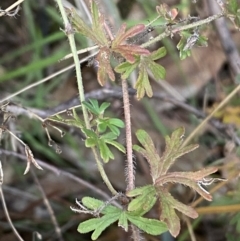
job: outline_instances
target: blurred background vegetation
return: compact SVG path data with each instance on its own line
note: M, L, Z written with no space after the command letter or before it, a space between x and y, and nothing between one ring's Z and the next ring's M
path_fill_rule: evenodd
M10 214L15 226L25 240L37 240L36 232L41 233L43 240L58 240L41 193L36 182L38 180L52 206L63 235L63 240L90 240L90 236L77 233L78 222L89 217L71 212L69 206L73 206L76 198L80 199L84 196L93 196L105 199L97 189L108 192L98 173L91 151L85 148L82 134L77 129L60 126L67 134L62 138L58 132L50 128L51 136L56 144L52 147L48 145L48 139L41 122L30 113L35 113L44 118L58 110L71 107L71 103L78 103L78 93L74 68L10 99L8 110L16 117L8 122L8 128L28 145L44 170L34 170L35 175L30 173L23 177L26 164L23 148L8 134L4 133L0 149L0 158L2 162L4 175L3 191ZM152 79L154 94L152 99L144 98L141 102L131 97L132 123L134 132L139 128L145 129L152 137L161 154L164 148L164 136L182 125L186 128L186 137L203 120L187 109L171 103L171 98L162 99L157 97L167 94L200 112L210 113L228 94L237 85L213 23L201 28L201 33L208 38L208 47L197 47L192 50L192 56L180 62L176 46L180 36L165 39L151 48L165 46L169 53L161 61L167 72L166 80L158 82ZM68 41L63 31L62 20L54 1L46 0L33 1L25 0L16 16L5 16L0 18L0 101L12 94L72 64L72 59L58 61L70 52ZM238 179L239 171L239 148L234 140L225 134L227 129L219 129L208 123L193 140L201 145L197 150L177 162L173 169L186 171L197 170L209 165L219 165L220 169L218 176L229 179L213 193L213 202L209 203L204 201L198 202L200 217L195 220L187 220L183 218L181 233L175 240L193 240L188 231L193 229L194 237L198 240L220 241L225 240L240 240L240 187ZM100 9L108 20L112 30L116 31L122 22L126 22L129 27L139 23L148 23L157 16L155 6L165 2L171 7L177 7L179 11L179 18L184 19L190 15L205 18L212 14L206 1L202 1L176 0L165 1L153 0L115 0L102 0L98 2ZM117 88L120 82L106 84L105 88L115 90L116 95L110 96L103 92L97 95L97 91L102 89L97 82L95 67L83 62L82 67L83 79L86 93L91 93L93 97L110 102L109 116L124 119L122 105L121 90ZM116 158L104 166L110 179L117 190L125 192L125 156L113 149ZM237 137L240 124L240 99L238 95L216 115L217 121L227 127L233 126ZM136 186L148 184L150 180L148 165L142 157L136 154ZM194 203L198 198L197 194L185 187L178 185L171 185L171 193L185 204ZM114 225L105 231L99 240L127 240L130 236ZM2 211L0 211L0 240L9 241L16 239ZM231 23L227 22L232 37L238 48L240 47L240 34ZM78 50L93 45L82 36L76 34ZM81 7L80 0L63 1L66 6L74 5L87 20L86 14ZM146 41L164 30L155 26L154 30L140 41ZM171 236L154 237L146 236L147 240L157 240L172 241ZM13 0L1 1L1 9L5 9L12 4ZM157 207L149 213L149 217L158 217ZM118 141L125 143L124 131ZM56 145L60 148L61 154L56 153ZM138 142L133 134L133 142ZM80 55L80 59L88 55ZM24 112L25 108L32 112ZM156 24L162 24L160 20Z

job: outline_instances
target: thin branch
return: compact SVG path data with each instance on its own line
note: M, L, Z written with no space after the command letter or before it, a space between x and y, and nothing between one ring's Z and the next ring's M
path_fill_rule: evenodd
M220 13L209 17L205 19L200 20L186 25L178 26L174 26L167 28L166 29L163 33L145 43L140 46L142 47L147 47L153 44L162 40L163 39L176 33L178 33L184 30L195 28L200 26L211 22L215 20L224 16L224 13ZM156 25L155 27L157 27Z
M11 99L16 96L26 91L43 83L46 82L51 79L71 69L76 65L73 64L69 66L49 76L43 79L32 84L27 86L20 90L2 99L0 99L0 103L8 100ZM80 62L81 63L88 61L88 59L96 55L96 53L94 53L82 59Z
M19 0L13 4L9 7L7 9L3 10L0 11L0 17L5 15L14 16L17 12L19 9L19 5L25 0ZM15 10L14 13L15 14L10 13L11 10L15 8L16 6L17 8L16 12Z
M67 177L72 180L73 180L83 186L91 190L102 197L106 200L110 199L111 197L106 193L97 187L86 181L78 177L73 174L58 168L43 161L39 159L36 159L37 162L45 169L50 171L54 173L58 176L62 175ZM26 156L15 152L2 149L0 149L0 154L4 154L8 156L14 156L24 161L26 160ZM122 207L116 202L114 202L115 205L119 207Z
M226 55L230 65L234 73L234 75L240 74L240 57L237 46L233 40L227 25L226 20L225 18L221 18L214 21L214 22L218 35L222 45L224 51ZM210 11L211 14L216 14L221 10L217 2L212 0L213 1L208 1L208 4Z
M222 101L221 101L219 105L203 120L186 139L183 144L183 146L186 146L192 140L195 135L201 131L201 130L215 114L229 102L240 90L240 85L239 85Z
M9 224L12 229L18 240L23 241L24 241L14 226L10 217L6 204L3 191L2 187L3 181L3 173L1 161L0 162L0 196L2 201L3 209L4 211Z
M82 103L85 99L83 83L82 79L80 62L77 54L77 50L74 37L74 30L73 30L71 25L68 20L66 13L61 0L56 0L57 3L65 26L65 32L68 38L70 47L72 52L75 66L77 80L79 95L80 103ZM87 110L85 106L82 106L82 109L85 123L87 128L89 129L90 127L89 119Z
M80 64L78 57L77 52L74 36L74 32L70 23L69 22L61 0L56 0L57 3L59 7L63 20L65 26L65 30L67 35L73 56L76 71L79 96L80 103L81 105L83 101L85 101L84 89L82 79ZM96 148L94 147L92 148L91 148L94 154L95 159L98 167L98 169L103 179L103 180L113 195L117 195L117 192L113 187L110 181L107 176L103 167ZM84 118L84 121L87 129L91 129L88 113L86 108L83 104L82 106L82 110Z
M31 173L35 182L36 183L39 190L43 198L44 203L49 213L50 217L55 229L56 235L58 238L58 240L62 241L64 240L62 234L62 233L57 220L53 210L47 197L44 190L43 189L34 171L35 170L31 170Z

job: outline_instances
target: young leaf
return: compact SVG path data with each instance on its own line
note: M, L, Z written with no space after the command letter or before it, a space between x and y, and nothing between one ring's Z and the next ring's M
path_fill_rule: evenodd
M172 133L171 137L167 136L165 137L166 145L165 150L160 162L161 164L159 175L159 177L162 175L166 174L168 170L171 166L176 160L178 158L185 154L190 152L197 148L199 146L197 145L190 145L186 147L182 147L182 144L185 131L183 127L177 129Z
M109 120L109 124L114 125L120 128L124 128L125 124L124 123L121 119L115 118L110 118Z
M98 63L98 67L97 78L100 85L103 86L109 77L112 81L115 81L115 75L113 71L110 63L110 59L111 53L109 48L107 47L101 47L96 59Z
M105 111L111 104L107 102L103 102L99 108L99 114L103 115Z
M120 213L122 212L121 209L118 208L114 206L109 204L107 206L103 201L90 197L83 197L82 202L84 206L91 210L96 211L104 207L101 211L102 214Z
M119 150L120 151L124 153L126 153L126 151L125 147L121 144L115 141L105 140L105 142L113 146Z
M168 231L168 227L167 227L166 223L162 222L158 220L145 218L136 216L131 216L129 213L128 217L129 221L139 228L140 229L145 232L152 235L159 235L167 231Z
M97 100L93 99L89 99L88 103L87 101L83 101L82 103L92 114L99 115L99 108Z
M122 211L119 217L119 219L118 226L123 228L126 233L128 230L128 221L127 217L128 217L125 211L123 213Z
M104 140L99 140L98 142L99 152L100 150L100 155L104 162L106 163L110 160L108 159L114 159L114 155L113 154L107 145Z
M122 44L124 41L128 40L128 38L134 37L136 35L140 33L145 29L145 25L144 24L140 24L136 25L135 26L131 28L126 31L126 23L123 23L117 33L115 38L112 43L112 48L114 49L118 46Z
M157 194L154 186L150 185L147 185L147 186L136 188L132 190L127 193L127 196L132 197L137 197L131 201L128 206L128 211L132 212L131 211L139 213L141 216L148 212L153 206L156 202L157 198Z
M137 79L137 81L135 87L137 90L137 98L138 100L144 97L145 93L150 97L152 97L153 93L152 92L152 88L149 82L149 80L146 68L145 69L144 65L140 64L139 67L139 75Z
M98 43L98 41L97 37L90 27L86 24L84 20L79 16L74 8L68 9L70 8L66 8L66 12L68 15L69 20L73 25L76 28L77 32L78 32L94 41L96 43Z
M165 79L166 75L166 71L164 67L152 61L148 63L148 68L152 73L155 79L157 80L161 79Z
M127 79L129 76L138 65L139 63L139 61L135 61L135 63L124 62L115 67L114 71L115 70L118 73L120 73L122 78L125 79Z
M105 229L113 223L117 221L119 217L119 214L113 213L111 214L107 214L100 218L93 218L83 222L79 224L78 228L78 232L82 233L86 233L95 230L92 235L91 238L92 240L96 240L101 234Z
M159 59L165 56L167 52L165 47L162 47L157 50L153 51L150 55L151 60L152 60L154 61Z
M198 216L197 212L191 207L187 206L173 198L171 195L165 188L161 187L156 187L158 195L159 195L159 200L161 208L160 220L166 222L168 227L171 234L175 237L179 234L180 228L180 221L174 209L176 209L179 211L192 218L197 218Z
M161 164L160 163L161 158L159 156L156 150L153 142L150 136L143 130L138 130L136 133L137 138L144 148L144 149L141 147L137 145L135 145L134 144L133 149L141 153L147 160L150 166L151 176L154 184L155 182L155 181L159 176L159 168Z
M103 27L104 25L104 18L99 11L97 7L97 5L94 0L91 0L91 6L92 24L92 30L97 37L99 42L102 45L108 45L108 39L106 35Z
M141 47L137 45L128 45L124 44L126 45L119 45L112 49L113 51L122 55L129 63L134 64L136 60L136 56L141 55L148 55L151 53L148 50Z

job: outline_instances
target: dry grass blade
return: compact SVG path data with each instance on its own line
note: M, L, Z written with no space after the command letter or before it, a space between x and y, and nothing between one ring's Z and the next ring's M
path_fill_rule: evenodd
M0 185L4 184L3 183L3 173L1 161L0 162Z
M43 170L42 168L36 161L30 148L26 145L25 146L25 151L27 158L27 164L26 168L24 172L24 175L28 173L29 172L31 163L33 163L34 166L38 169Z

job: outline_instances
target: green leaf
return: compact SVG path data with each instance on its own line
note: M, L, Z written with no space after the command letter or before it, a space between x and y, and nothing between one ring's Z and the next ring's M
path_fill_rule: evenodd
M108 141L106 140L105 142L115 147L120 151L124 153L126 153L126 151L125 147L121 144L115 141Z
M201 186L204 186L205 181L205 177L217 171L219 169L216 167L211 167L203 169L195 172L174 172L168 173L159 177L156 181L155 186L162 186L165 184L170 182L175 183L179 183L187 186L193 189L199 193L202 197L211 202L212 198L212 196ZM210 185L206 181L206 185ZM213 183L213 178L212 181Z
M101 158L102 158L105 163L106 163L110 160L108 159L114 159L114 155L113 154L109 148L103 140L99 140L98 144Z
M116 135L119 136L120 135L120 131L119 128L113 125L108 125L109 129Z
M114 135L114 138L112 139L116 139L118 135L119 137L120 132L119 128L125 127L124 126L124 122L121 120L117 118L100 118L97 120L98 126L98 131L101 133L105 132L108 127Z
M82 200L83 205L89 209L95 211L96 211L104 206L105 206L104 209L101 210L101 213L104 214L119 213L119 216L122 211L122 210L117 207L114 206L109 204L107 206L103 201L90 197L83 197Z
M147 185L147 186L136 188L127 193L127 196L132 197L137 197L131 201L128 206L128 211L133 211L137 212L141 216L149 211L153 206L156 203L157 197L156 191L154 186L150 185Z
M108 126L106 122L101 122L103 123L99 123L97 127L98 127L98 131L101 133L105 132Z
M236 14L238 9L239 9L238 1L236 0L228 0L225 5L225 6L227 10L230 14Z
M83 101L82 104L92 113L96 115L99 115L99 108L97 100L93 99L89 99L88 103L87 101Z
M93 131L89 129L85 128L84 127L82 131L86 134L85 135L90 138L97 139L98 138L97 134Z
M95 230L92 235L91 238L92 240L96 240L107 227L118 220L119 214L117 213L118 214L112 213L114 214L107 214L100 218L93 218L83 222L79 224L78 228L78 232L82 233L86 233Z
M152 62L148 64L148 67L150 71L151 71L154 76L156 80L163 79L165 79L166 75L166 71L164 67L152 61L150 61Z
M160 220L166 222L168 227L171 234L175 237L179 234L180 228L180 221L174 209L176 209L179 211L192 218L197 218L198 216L197 212L191 207L187 206L173 198L171 195L165 188L161 187L157 187L157 192L159 196L159 200L161 208Z
M161 159L156 150L153 142L151 138L148 134L148 133L143 130L139 129L136 133L137 138L144 148L144 149L141 147L137 145L134 145L133 148L135 150L142 154L147 160L150 166L151 175L153 180L153 183L155 183L155 180L160 176L159 171L160 173L160 165L161 165L160 161Z
M103 15L99 12L96 2L93 0L91 0L91 6L92 24L92 31L93 31L95 35L98 40L99 45L108 45L108 39L106 35L106 33L103 26L104 26L104 19Z
M121 74L121 76L123 79L127 79L129 76L138 65L139 63L139 61L135 61L135 63L124 62L115 67L115 69L114 69L116 72Z
M123 128L125 125L123 121L117 118L110 118L109 120L109 124L114 125L118 127Z
M190 152L199 147L197 146L199 145L190 145L186 147L182 147L182 144L185 131L183 127L177 129L172 133L171 137L167 136L165 137L166 145L164 153L160 160L161 166L159 174L159 176L166 174L168 170L171 166L176 160L178 158L185 154Z
M87 138L85 141L85 146L90 148L93 147L97 146L98 142L97 143L97 139L93 138Z
M150 56L151 60L157 60L165 56L167 52L165 47L162 47L157 50L152 52Z
M92 30L78 14L74 8L68 9L70 8L65 8L70 22L72 23L76 30L78 32L94 41L96 43L98 43L99 42L97 37L93 31Z
M118 226L123 228L126 233L128 230L128 221L127 217L128 217L125 211L123 213L122 211L119 217L119 219Z
M168 227L167 227L166 223L162 222L158 220L145 218L136 216L132 216L128 215L128 220L140 229L149 234L154 235L159 235L167 231L168 231Z
M139 75L137 79L137 81L135 87L137 91L137 99L139 100L144 97L145 93L145 91L148 96L148 97L152 97L152 95L153 95L151 86L149 82L147 71L145 67L141 64L139 66Z
M111 132L107 132L109 133L106 133L102 135L101 135L100 139L104 140L105 141L111 141L116 139L117 137L117 135Z
M99 114L103 114L105 111L110 105L110 103L104 102L103 102L100 107L99 110Z

